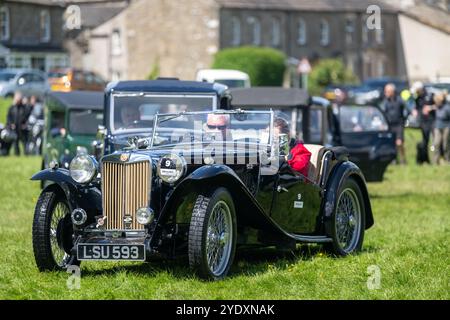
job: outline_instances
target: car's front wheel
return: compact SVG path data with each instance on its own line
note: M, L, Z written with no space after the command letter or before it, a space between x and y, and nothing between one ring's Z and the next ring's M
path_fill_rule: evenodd
M55 190L49 190L41 193L36 206L33 223L32 235L34 255L39 271L62 270L66 269L71 265L79 265L80 263L75 256L70 253L73 246L73 230L68 203L64 194Z
M339 256L343 256L360 251L363 243L365 227L365 209L361 190L357 182L352 178L347 178L340 189L337 196L337 203L328 225L328 232L332 239L332 242L325 247L331 252Z
M198 195L193 209L189 232L188 253L190 266L203 278L211 280L216 280L224 278L228 273L232 264L235 252L237 232L236 221L235 207L231 196L227 190L223 188L218 188L213 192L211 196Z

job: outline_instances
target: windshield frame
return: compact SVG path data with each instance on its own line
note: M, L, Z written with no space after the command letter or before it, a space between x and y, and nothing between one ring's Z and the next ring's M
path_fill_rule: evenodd
M153 142L154 143L157 125L160 117L166 117L184 115L197 115L206 114L204 115L213 114L243 114L241 113L248 114L270 114L269 133L269 142L268 144L271 148L271 153L275 152L273 147L274 143L273 134L274 114L274 110L270 109L266 111L264 110L254 110L250 111L239 109L237 110L219 110L203 111L191 112L169 113L159 113L155 114L154 125L152 131L152 137L151 141L150 148L156 148L160 146L154 146ZM170 144L162 146L162 147L179 145L177 144ZM183 145L183 142L178 144Z
M109 114L106 120L111 134L119 134L148 133L152 133L154 129L155 122L151 128L142 128L128 129L122 130L114 128L114 119L115 97L144 97L167 98L208 98L212 99L212 111L215 111L217 108L217 95L210 93L183 93L179 92L175 93L153 92L123 92L113 92L110 97L109 108L108 112ZM153 122L156 118L157 113L156 113Z

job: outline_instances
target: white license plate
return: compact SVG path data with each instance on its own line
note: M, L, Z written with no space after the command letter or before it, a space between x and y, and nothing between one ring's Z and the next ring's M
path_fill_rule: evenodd
M117 260L140 261L145 261L145 246L139 244L135 245L125 244L77 244L77 256L78 260Z

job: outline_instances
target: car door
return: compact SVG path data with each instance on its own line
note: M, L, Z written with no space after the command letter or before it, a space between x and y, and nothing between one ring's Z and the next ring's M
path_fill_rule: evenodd
M32 74L28 73L22 73L24 74L20 75L17 81L17 87L19 91L26 95L29 95L32 91Z
M382 181L384 173L388 165L395 159L396 155L395 139L394 135L390 132L385 116L378 107L372 106L343 105L339 107L339 124L340 140L342 145L348 148L350 155L350 160L356 163L362 171L367 181Z
M33 93L34 94L39 96L43 96L48 89L49 89L47 85L46 79L42 76L36 73L34 74L32 74L32 80L31 85Z
M273 204L271 212L272 219L281 227L288 232L299 234L311 234L316 231L317 221L321 203L320 196L320 188L301 174L293 170L283 158L280 161L280 165L275 186Z

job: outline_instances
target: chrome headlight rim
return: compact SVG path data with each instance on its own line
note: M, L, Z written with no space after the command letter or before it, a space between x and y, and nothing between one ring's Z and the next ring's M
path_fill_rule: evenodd
M160 179L164 182L168 184L173 184L180 180L185 174L187 169L187 164L185 158L177 154L173 153L169 153L162 156L159 160L157 166L157 174ZM170 169L162 168L162 162L167 160L170 159L175 165L175 169ZM176 170L173 172L167 171L169 170Z
M97 174L98 170L98 165L96 160L92 156L85 154L77 154L72 160L69 165L69 172L72 179L76 182L80 184L87 184L91 182Z
M136 220L139 224L144 225L148 225L152 223L154 219L154 212L151 208L147 207L140 207L136 212Z

